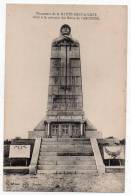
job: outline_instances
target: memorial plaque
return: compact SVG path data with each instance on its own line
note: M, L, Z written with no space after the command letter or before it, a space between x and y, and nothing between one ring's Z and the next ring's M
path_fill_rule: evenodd
M105 146L104 148L103 146L104 154L104 159L113 159L111 158L118 159L124 159L125 158L125 154L123 153L125 153L125 149L124 146Z
M30 145L10 145L9 158L30 158Z

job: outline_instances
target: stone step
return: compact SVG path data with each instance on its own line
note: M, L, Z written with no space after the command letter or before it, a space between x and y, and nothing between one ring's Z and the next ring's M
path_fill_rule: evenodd
M38 169L41 170L96 170L96 165L38 165Z
M72 150L74 149L64 149L58 148L57 151L54 147L54 149L50 150L52 149L40 149L40 152L46 152L44 153L53 152L62 153L60 154L65 153L88 153L86 154L90 153L88 154L93 153L92 147L91 149L82 149L80 148Z
M90 162L88 161L94 162L95 160L94 156L39 156L39 160L48 161L53 161L51 160L60 161L58 160L63 161L67 161L71 160L76 161L85 161Z
M38 156L93 156L93 152L87 152L89 151L85 152L77 152L79 151L75 152L70 152L72 151L68 152L70 151L62 152L48 152L40 151L40 155Z
M64 160L46 160L42 159L38 160L38 165L95 165L95 160L88 160L90 161L86 160L75 160L71 158L70 159Z
M40 151L43 152L84 152L88 151L86 152L91 152L93 151L91 145L59 145L61 146L57 145L41 145Z
M92 176L93 175L98 175L98 171L96 170L37 170L37 173L40 174L85 174L85 173Z
M57 156L57 152L46 152L40 151L39 157L40 155L40 157L43 156Z
M42 142L72 142L73 141L77 142L84 141L82 142L86 141L90 141L90 139L86 138L42 138Z
M48 141L50 142L46 141L42 141L41 144L42 145L76 145L74 144L81 145L91 145L91 142L89 141L78 141L80 142L76 141L68 141L70 142L64 141Z

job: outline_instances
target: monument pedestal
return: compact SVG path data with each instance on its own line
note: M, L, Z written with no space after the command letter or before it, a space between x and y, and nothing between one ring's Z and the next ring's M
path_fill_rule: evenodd
M99 147L97 141L97 139L102 139L102 134L95 129L89 130L85 129L81 129L82 124L80 127L79 132L81 133L79 137L76 136L72 137L72 135L70 131L69 130L69 134L61 136L61 134L59 133L55 134L57 135L52 135L52 131L50 131L50 136L49 133L48 128L45 128L45 130L36 130L29 132L29 138L32 139L36 139L34 149L32 156L32 158L29 170L31 174L42 173L82 173L103 174L105 171L105 166L103 162ZM62 128L60 124L59 128ZM61 133L61 129L59 129L60 131ZM82 159L84 159L84 163L83 161Z

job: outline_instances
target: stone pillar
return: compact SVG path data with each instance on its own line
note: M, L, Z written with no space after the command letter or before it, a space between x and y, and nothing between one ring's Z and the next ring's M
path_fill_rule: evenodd
M80 126L80 131L82 137L83 135L83 123L81 123Z
M60 138L61 136L61 124L59 124L58 129L58 134Z
M48 121L47 126L47 136L50 137L50 123Z
M70 123L69 124L69 137L73 136L72 135L72 128L70 127L72 127Z

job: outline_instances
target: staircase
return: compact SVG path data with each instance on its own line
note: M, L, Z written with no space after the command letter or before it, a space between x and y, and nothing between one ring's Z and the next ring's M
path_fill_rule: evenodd
M97 169L93 152L91 144L90 139L84 138L43 138L41 144L37 168L37 173L87 173L92 173L97 174Z

